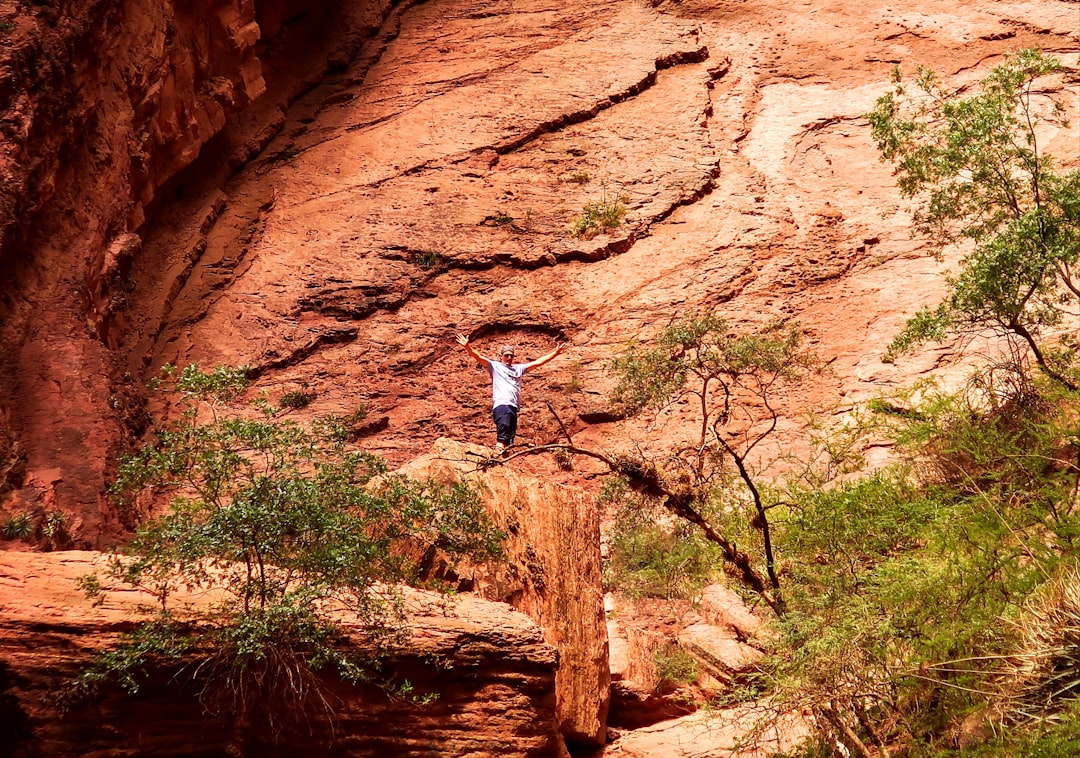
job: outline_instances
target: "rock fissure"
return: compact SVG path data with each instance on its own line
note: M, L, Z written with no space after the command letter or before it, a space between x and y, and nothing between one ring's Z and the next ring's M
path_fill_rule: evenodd
M640 94L655 85L659 71L679 65L698 63L708 59L709 55L707 47L702 47L695 51L681 51L655 61L656 70L649 72L639 81L628 86L619 92L610 94L605 100L599 101L585 109L563 114L549 121L537 125L533 130L510 141L492 146L496 153L502 155L515 151L545 135L561 131L567 127L585 122L594 118L603 111Z

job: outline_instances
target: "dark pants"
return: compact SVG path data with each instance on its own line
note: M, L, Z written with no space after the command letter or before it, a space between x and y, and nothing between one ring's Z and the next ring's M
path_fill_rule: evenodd
M496 426L497 436L497 441L505 446L512 445L516 432L518 412L518 408L508 405L501 405L494 408L492 414Z

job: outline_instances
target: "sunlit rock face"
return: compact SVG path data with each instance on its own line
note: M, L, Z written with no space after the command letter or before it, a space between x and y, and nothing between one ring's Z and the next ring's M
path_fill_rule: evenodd
M463 570L458 578L471 591L487 599L505 602L532 618L543 629L545 639L559 650L559 668L556 679L557 709L560 730L572 744L598 746L605 743L610 684L607 634L601 588L599 516L594 499L573 488L559 485L517 470L512 461L504 465L488 462L491 450L484 447L440 438L429 453L405 465L400 472L419 480L432 480L446 484L465 482L476 488L495 525L507 533L504 560Z
M455 332L471 332L482 351L513 341L530 358L565 340L570 350L528 380L522 438L538 442L571 433L582 445L678 439L693 410L676 406L659 426L619 420L604 405L607 361L630 340L646 337L679 313L714 308L741 329L780 319L799 322L833 371L781 402L783 445L798 444L800 412L840 410L942 363L950 348L891 366L879 357L906 315L941 292L939 265L925 256L887 165L880 164L863 115L886 88L893 64L931 66L962 83L977 77L1004 51L1038 44L1075 67L1075 21L1070 3L811 3L765 6L723 2L639 3L441 0L422 4L258 2L100 2L6 6L11 25L0 48L0 227L0 346L0 474L9 512L57 509L68 514L77 547L111 542L125 529L103 495L118 452L147 427L142 387L163 362L248 363L271 396L303 384L318 394L308 413L371 411L368 445L399 464L423 452L440 436L489 442L485 376L452 342ZM571 234L593 208L619 206L618 226ZM1048 132L1045 145L1065 167L1078 158L1074 134ZM1052 89L1075 88L1069 73L1047 84Z

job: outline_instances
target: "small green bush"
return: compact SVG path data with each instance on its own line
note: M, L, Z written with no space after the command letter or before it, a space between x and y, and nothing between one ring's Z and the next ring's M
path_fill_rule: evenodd
M444 263L444 257L440 252L433 250L421 250L416 253L414 260L416 264L422 268L427 269L433 269L437 268Z
M676 643L670 642L654 650L653 658L661 689L694 683L698 680L699 674L698 662L692 655L683 649Z
M721 559L719 548L701 537L694 526L681 521L668 523L663 510L656 502L630 492L621 479L615 479L601 492L600 503L615 502L619 504L611 534L608 557L604 573L605 588L632 598L650 597L692 599L715 578Z
M573 456L569 451L560 448L553 451L553 456L559 469L565 471L569 471L573 470Z
M500 211L486 216L481 225L490 226L508 226L513 224L515 220L514 217Z
M642 524L618 532L612 540L606 582L614 590L631 597L692 598L714 579L720 559L712 545L690 533L690 528L680 524L676 527Z
M299 149L292 145L291 145L271 155L268 160L272 162L283 162L288 161L300 154L299 153Z
M307 407L317 397L316 393L299 390L295 390L285 393L279 400L279 406L283 408L300 409Z
M627 204L630 198L626 193L620 193L612 199L605 194L599 201L586 203L580 215L573 220L571 227L570 234L575 237L590 239L600 234L617 228L621 223L627 211Z
M2 533L6 539L11 539L28 540L33 536L35 529L33 518L27 513L21 513L8 518L4 523L2 527Z
M584 368L581 362L578 361L571 364L568 373L570 377L565 386L566 391L570 393L576 393L582 391L582 383L581 379Z
M66 515L58 511L52 511L45 514L41 524L41 530L44 542L44 546L48 549L62 549L70 545L71 539L68 529L68 519Z

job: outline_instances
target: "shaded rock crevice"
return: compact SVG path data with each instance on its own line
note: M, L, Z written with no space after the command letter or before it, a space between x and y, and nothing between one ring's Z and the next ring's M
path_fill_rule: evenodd
M355 341L359 331L355 328L335 328L318 332L296 348L288 351L281 351L276 348L272 348L250 367L248 374L251 379L256 380L273 370L288 368L300 364L327 345L338 345Z

